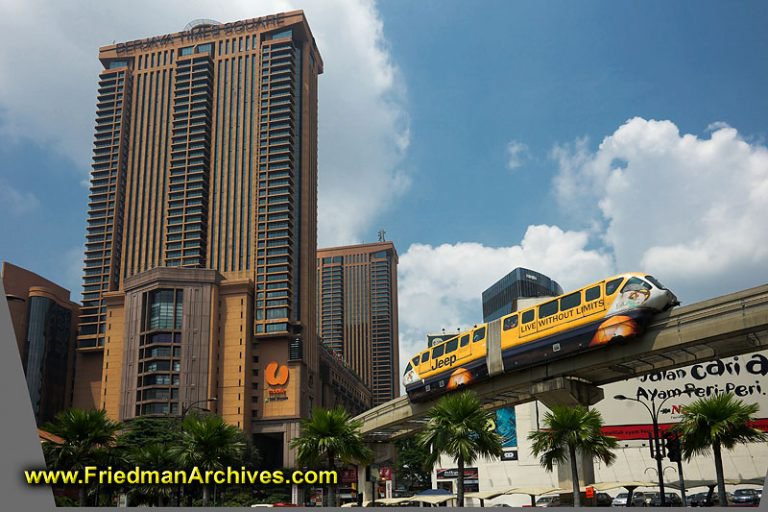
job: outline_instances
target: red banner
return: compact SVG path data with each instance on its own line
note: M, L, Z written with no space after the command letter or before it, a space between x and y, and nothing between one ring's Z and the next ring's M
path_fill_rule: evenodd
M603 434L613 436L620 440L647 440L649 436L653 434L653 428L652 424L637 424L633 425L620 425L604 426L602 429ZM755 420L752 425L764 431L768 432L768 418ZM676 423L665 423L659 425L660 432L663 432L672 427Z

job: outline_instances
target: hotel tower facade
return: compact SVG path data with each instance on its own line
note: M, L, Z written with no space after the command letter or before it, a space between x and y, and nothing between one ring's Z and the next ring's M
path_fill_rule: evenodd
M319 249L317 253L318 325L323 344L343 359L371 390L373 405L379 405L398 396L400 388L399 372L397 278L398 257L393 243L388 241L374 243Z
M98 56L104 68L99 77L86 249L84 288L76 362L74 406L104 408L111 417L123 421L142 415L181 415L193 406L213 410L252 436L266 457L286 465L293 463L287 443L298 431L298 420L308 415L318 393L319 350L315 314L316 287L317 79L324 66L302 10L224 24L205 19L191 23L181 32L102 47Z

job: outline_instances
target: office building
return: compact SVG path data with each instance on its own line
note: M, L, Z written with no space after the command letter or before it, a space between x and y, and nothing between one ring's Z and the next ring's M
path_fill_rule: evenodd
M393 242L384 242L319 249L317 253L317 315L320 335L325 346L341 356L353 371L357 373L373 393L373 406L378 405L399 396L397 281L397 267L398 257Z
M70 300L70 291L34 273L4 261L0 275L7 298L13 326L35 417L39 425L52 420L57 413L71 406L72 401L75 347L79 309L79 305Z
M318 396L319 353L315 317L315 284L317 151L317 78L324 66L302 10L273 15L223 24L208 19L191 22L184 31L101 47L98 58L105 69L99 74L93 164L87 233L83 302L78 340L76 405L105 408L110 416L121 421L148 414L179 414L191 405L211 409L274 451L272 459L277 465L293 463L287 445Z
M559 284L543 274L524 268L518 267L485 290L482 294L483 322L490 322L524 307L517 302L521 299L556 296L563 294L563 289Z

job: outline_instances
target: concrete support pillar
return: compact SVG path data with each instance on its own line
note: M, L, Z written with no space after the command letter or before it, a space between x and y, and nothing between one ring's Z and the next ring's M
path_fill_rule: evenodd
M591 406L602 400L604 396L602 389L587 383L565 377L560 377L532 384L532 394L547 407L555 405L574 405ZM577 453L577 465L579 477L579 485L583 486L595 483L594 464L592 458ZM558 486L565 489L572 489L573 485L571 474L570 461L566 459L566 462L557 466ZM566 496L562 497L567 500Z
M396 463L396 449L394 443L368 443L368 447L373 451L373 459L372 464L379 465L385 464L390 465L394 468ZM373 500L373 492L374 486L373 482L367 481L366 477L368 472L366 466L358 466L357 480L358 486L358 492L362 492L363 496L363 502ZM392 484L394 490L395 475L393 475L393 480Z

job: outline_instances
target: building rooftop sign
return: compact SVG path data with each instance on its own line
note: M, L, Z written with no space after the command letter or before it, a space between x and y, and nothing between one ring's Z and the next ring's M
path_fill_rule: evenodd
M209 23L194 24L187 30L181 32L142 39L116 44L115 49L118 54L139 50L145 50L157 47L162 47L172 44L176 41L185 42L192 42L227 35L257 30L264 27L281 25L284 21L284 13L277 14L223 24Z

